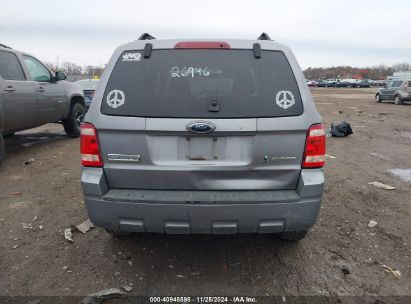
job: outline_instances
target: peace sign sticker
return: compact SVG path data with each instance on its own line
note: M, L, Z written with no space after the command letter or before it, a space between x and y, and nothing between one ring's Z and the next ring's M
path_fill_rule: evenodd
M106 98L108 106L109 106L115 109L125 104L125 95L123 91L114 89L107 94L107 98Z
M284 109L287 109L291 107L295 104L295 98L292 92L290 91L288 91L282 90L278 92L276 96L276 104L280 107Z

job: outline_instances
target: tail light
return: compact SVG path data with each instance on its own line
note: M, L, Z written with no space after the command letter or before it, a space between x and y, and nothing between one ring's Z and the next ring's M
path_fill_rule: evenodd
M81 126L81 136L80 143L81 161L83 166L88 167L102 167L103 163L100 150L98 138L97 131L93 125L89 123L83 123Z
M322 124L315 124L310 127L308 131L306 140L305 149L302 165L302 168L320 168L324 166L325 162L326 140L324 125Z

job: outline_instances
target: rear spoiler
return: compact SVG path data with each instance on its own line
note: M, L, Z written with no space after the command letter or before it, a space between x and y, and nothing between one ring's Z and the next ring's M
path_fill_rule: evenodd
M152 40L156 39L156 38L148 33L142 33L138 39L139 40ZM264 32L256 39L259 40L272 40L268 34Z
M151 54L152 48L153 47L151 43L146 43L145 45L143 54L144 58L150 58ZM253 46L254 57L258 59L259 58L261 58L261 45L258 43L254 43ZM147 33L143 33L138 39L139 40L152 40L156 39L155 37ZM266 33L264 32L256 39L259 40L267 40L272 41L271 37ZM228 43L227 45L221 44L220 48L229 48ZM175 45L178 46L179 44Z

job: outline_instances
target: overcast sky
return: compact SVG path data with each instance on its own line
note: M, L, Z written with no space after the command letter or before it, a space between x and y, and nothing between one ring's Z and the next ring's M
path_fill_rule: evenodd
M336 1L302 1L298 0L280 1L206 0L202 1L176 0L125 1L121 0L68 0L64 1L48 0L0 0L0 42L30 53L46 61L54 62L70 61L81 65L88 64L98 65L106 63L114 50L120 44L136 39L142 32L147 32L159 38L239 38L254 39L263 31L269 33L272 39L290 45L303 68L343 65L364 66L402 62L411 62L411 0L371 1L352 0Z

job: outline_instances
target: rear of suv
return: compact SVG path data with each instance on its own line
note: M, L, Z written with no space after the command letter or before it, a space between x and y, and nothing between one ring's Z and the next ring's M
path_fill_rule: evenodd
M113 55L104 72L81 130L82 187L89 216L92 222L114 234L124 234L133 232L223 234L246 233L279 233L283 239L298 240L303 238L316 219L320 206L324 183L325 132L304 77L294 56L288 47L270 40L267 34L263 34L256 40L158 40L145 33L139 40L120 46Z

